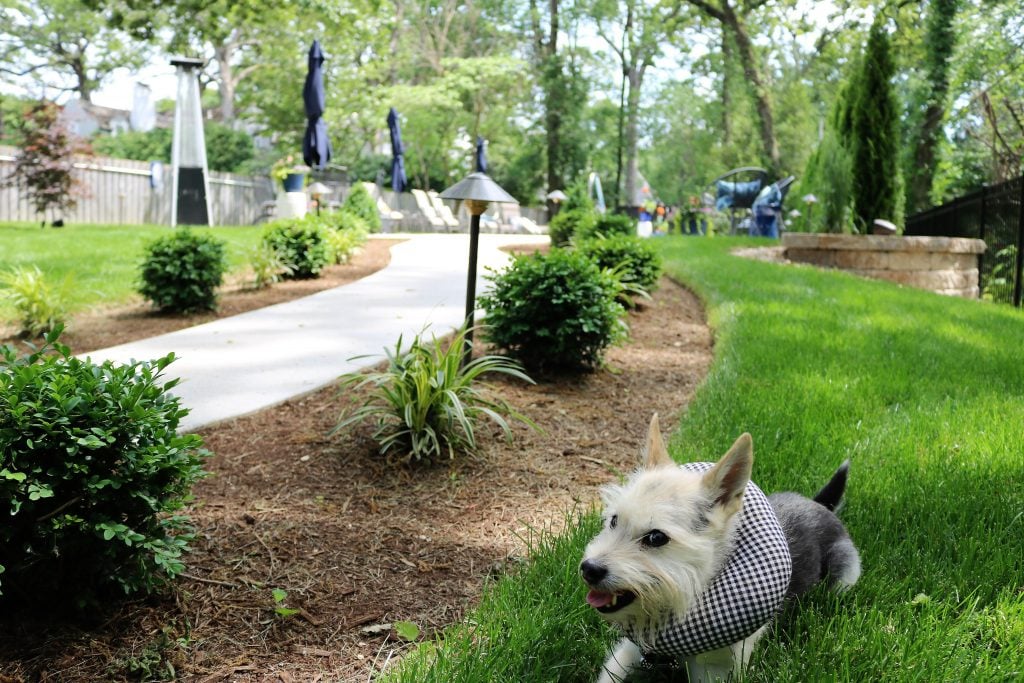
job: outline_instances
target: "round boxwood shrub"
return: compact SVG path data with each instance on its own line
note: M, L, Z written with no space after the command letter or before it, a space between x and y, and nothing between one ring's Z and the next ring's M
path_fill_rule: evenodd
M563 209L549 221L549 234L552 245L558 247L567 245L574 239L577 234L585 234L591 231L598 215L593 211L588 209Z
M39 603L54 601L83 606L113 593L149 592L185 569L180 559L192 536L188 520L180 511L189 498L191 486L203 473L201 465L206 454L200 436L176 434L180 419L188 413L169 392L178 381L163 382L161 375L174 358L172 354L153 362L96 363L71 356L68 348L56 342L60 329L47 336L47 346L20 359L11 346L0 347L0 514L0 602Z
M605 348L625 337L626 328L621 319L625 309L615 300L621 287L614 277L601 269L591 260L579 252L557 249L548 254L517 258L507 270L489 275L494 287L478 301L487 311L486 335L489 341L519 360L529 369L539 371L574 371L592 369L600 365Z
M274 249L291 268L291 272L285 276L289 279L312 279L318 277L321 272L333 259L324 221L312 214L301 219L289 219L273 223L267 226L262 236L262 243Z
M371 232L379 232L381 228L381 218L375 201L362 183L356 183L342 204L342 210L356 214L363 219Z
M610 269L617 272L625 284L638 286L646 291L650 291L656 284L662 273L662 263L660 255L651 242L634 236L618 235L610 237L588 240L579 245L578 250L593 260L603 269Z
M574 238L579 241L600 237L610 237L619 235L636 236L637 232L635 220L628 215L618 214L600 214L592 223L579 225Z
M221 284L227 268L224 243L210 235L200 233L184 228L150 243L146 248L145 256L141 267L139 292L161 310L180 313L191 313L196 311L211 310L216 307L216 291Z

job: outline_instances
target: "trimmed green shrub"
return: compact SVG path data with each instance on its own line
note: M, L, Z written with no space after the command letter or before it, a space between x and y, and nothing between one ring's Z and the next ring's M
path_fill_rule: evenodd
M579 245L578 250L596 262L600 268L617 271L625 284L637 286L648 292L657 284L662 272L662 262L660 254L650 241L633 236L617 235L612 237L586 241Z
M338 211L330 215L332 227L337 230L357 230L366 234L371 233L371 228L367 221L360 215L348 209L343 208Z
M65 322L67 317L67 294L71 281L67 278L59 285L53 287L37 266L32 267L17 267L8 272L0 273L0 296L9 300L20 317L20 331L25 337L38 337L54 329Z
M291 272L284 276L288 279L312 279L318 277L320 273L331 261L332 257L327 235L328 231L323 221L314 215L309 215L301 219L288 219L271 223L264 231L261 242L271 247L279 253L282 259L291 266Z
M593 210L581 209L574 209L568 210L564 208L549 221L549 235L553 246L560 247L569 245L577 234L590 232L597 218L597 214Z
M605 348L626 337L626 327L621 318L625 309L615 300L621 289L614 276L601 270L595 262L578 252L557 249L548 254L517 258L507 270L487 275L493 284L492 290L479 298L479 304L488 311L486 333L488 340L519 360L529 369L544 371L574 371L592 369L600 365Z
M185 228L151 242L146 248L146 254L141 267L139 292L161 310L182 313L214 309L216 305L216 290L221 285L227 266L224 243L210 235L199 233Z
M481 391L480 376L490 372L505 374L533 383L518 364L507 358L496 356L479 357L462 366L463 351L467 344L465 330L459 330L447 346L435 337L428 345L417 335L406 349L401 336L393 350L386 349L388 366L382 373L352 373L343 377L342 386L348 389L373 388L367 400L349 416L343 415L334 431L342 430L355 423L369 419L376 423L375 437L381 454L405 462L453 459L457 453L474 454L477 450L477 424L484 415L500 426L507 438L511 440L511 431L503 414L532 426L532 422L515 411L504 400L487 398Z
M151 591L184 570L180 557L192 538L188 519L180 513L194 482L203 475L201 464L207 454L198 435L177 435L178 422L187 412L170 392L178 381L162 382L163 371L174 359L173 354L151 362L96 363L71 356L68 347L58 343L59 327L47 337L47 345L21 359L10 346L0 347L0 504L5 522L0 525L0 584L5 597L27 602L72 599L82 606L113 591L127 593Z
M359 216L365 221L371 232L379 232L381 228L381 220L375 200L361 183L356 183L343 202L341 209Z
M618 235L631 236L636 236L637 232L636 221L627 215L619 214L597 214L593 223L579 225L574 238L579 241L600 237L610 237Z

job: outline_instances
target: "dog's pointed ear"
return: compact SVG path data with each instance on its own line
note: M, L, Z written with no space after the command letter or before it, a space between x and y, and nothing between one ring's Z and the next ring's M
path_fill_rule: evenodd
M743 433L714 467L703 475L702 484L709 492L716 505L722 506L730 513L737 511L742 505L742 497L751 475L753 462L753 452L752 439L749 433Z
M654 413L651 420L647 436L644 454L643 465L644 469L651 469L659 467L674 466L675 464L669 455L662 439L658 417L657 413Z

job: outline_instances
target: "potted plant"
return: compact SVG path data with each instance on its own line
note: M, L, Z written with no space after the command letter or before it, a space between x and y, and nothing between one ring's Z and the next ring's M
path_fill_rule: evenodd
M305 184L305 178L310 169L301 163L297 163L294 155L288 155L274 163L271 172L273 178L282 182L286 192L301 192Z

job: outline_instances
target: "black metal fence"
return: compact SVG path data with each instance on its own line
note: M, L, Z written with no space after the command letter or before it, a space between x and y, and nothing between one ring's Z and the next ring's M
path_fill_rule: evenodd
M1022 300L1022 271L1024 267L1024 176L995 185L986 186L979 190L907 218L905 231L906 235L941 236L978 238L986 241L987 249L979 262L982 297L996 301L1010 303L1019 308Z

